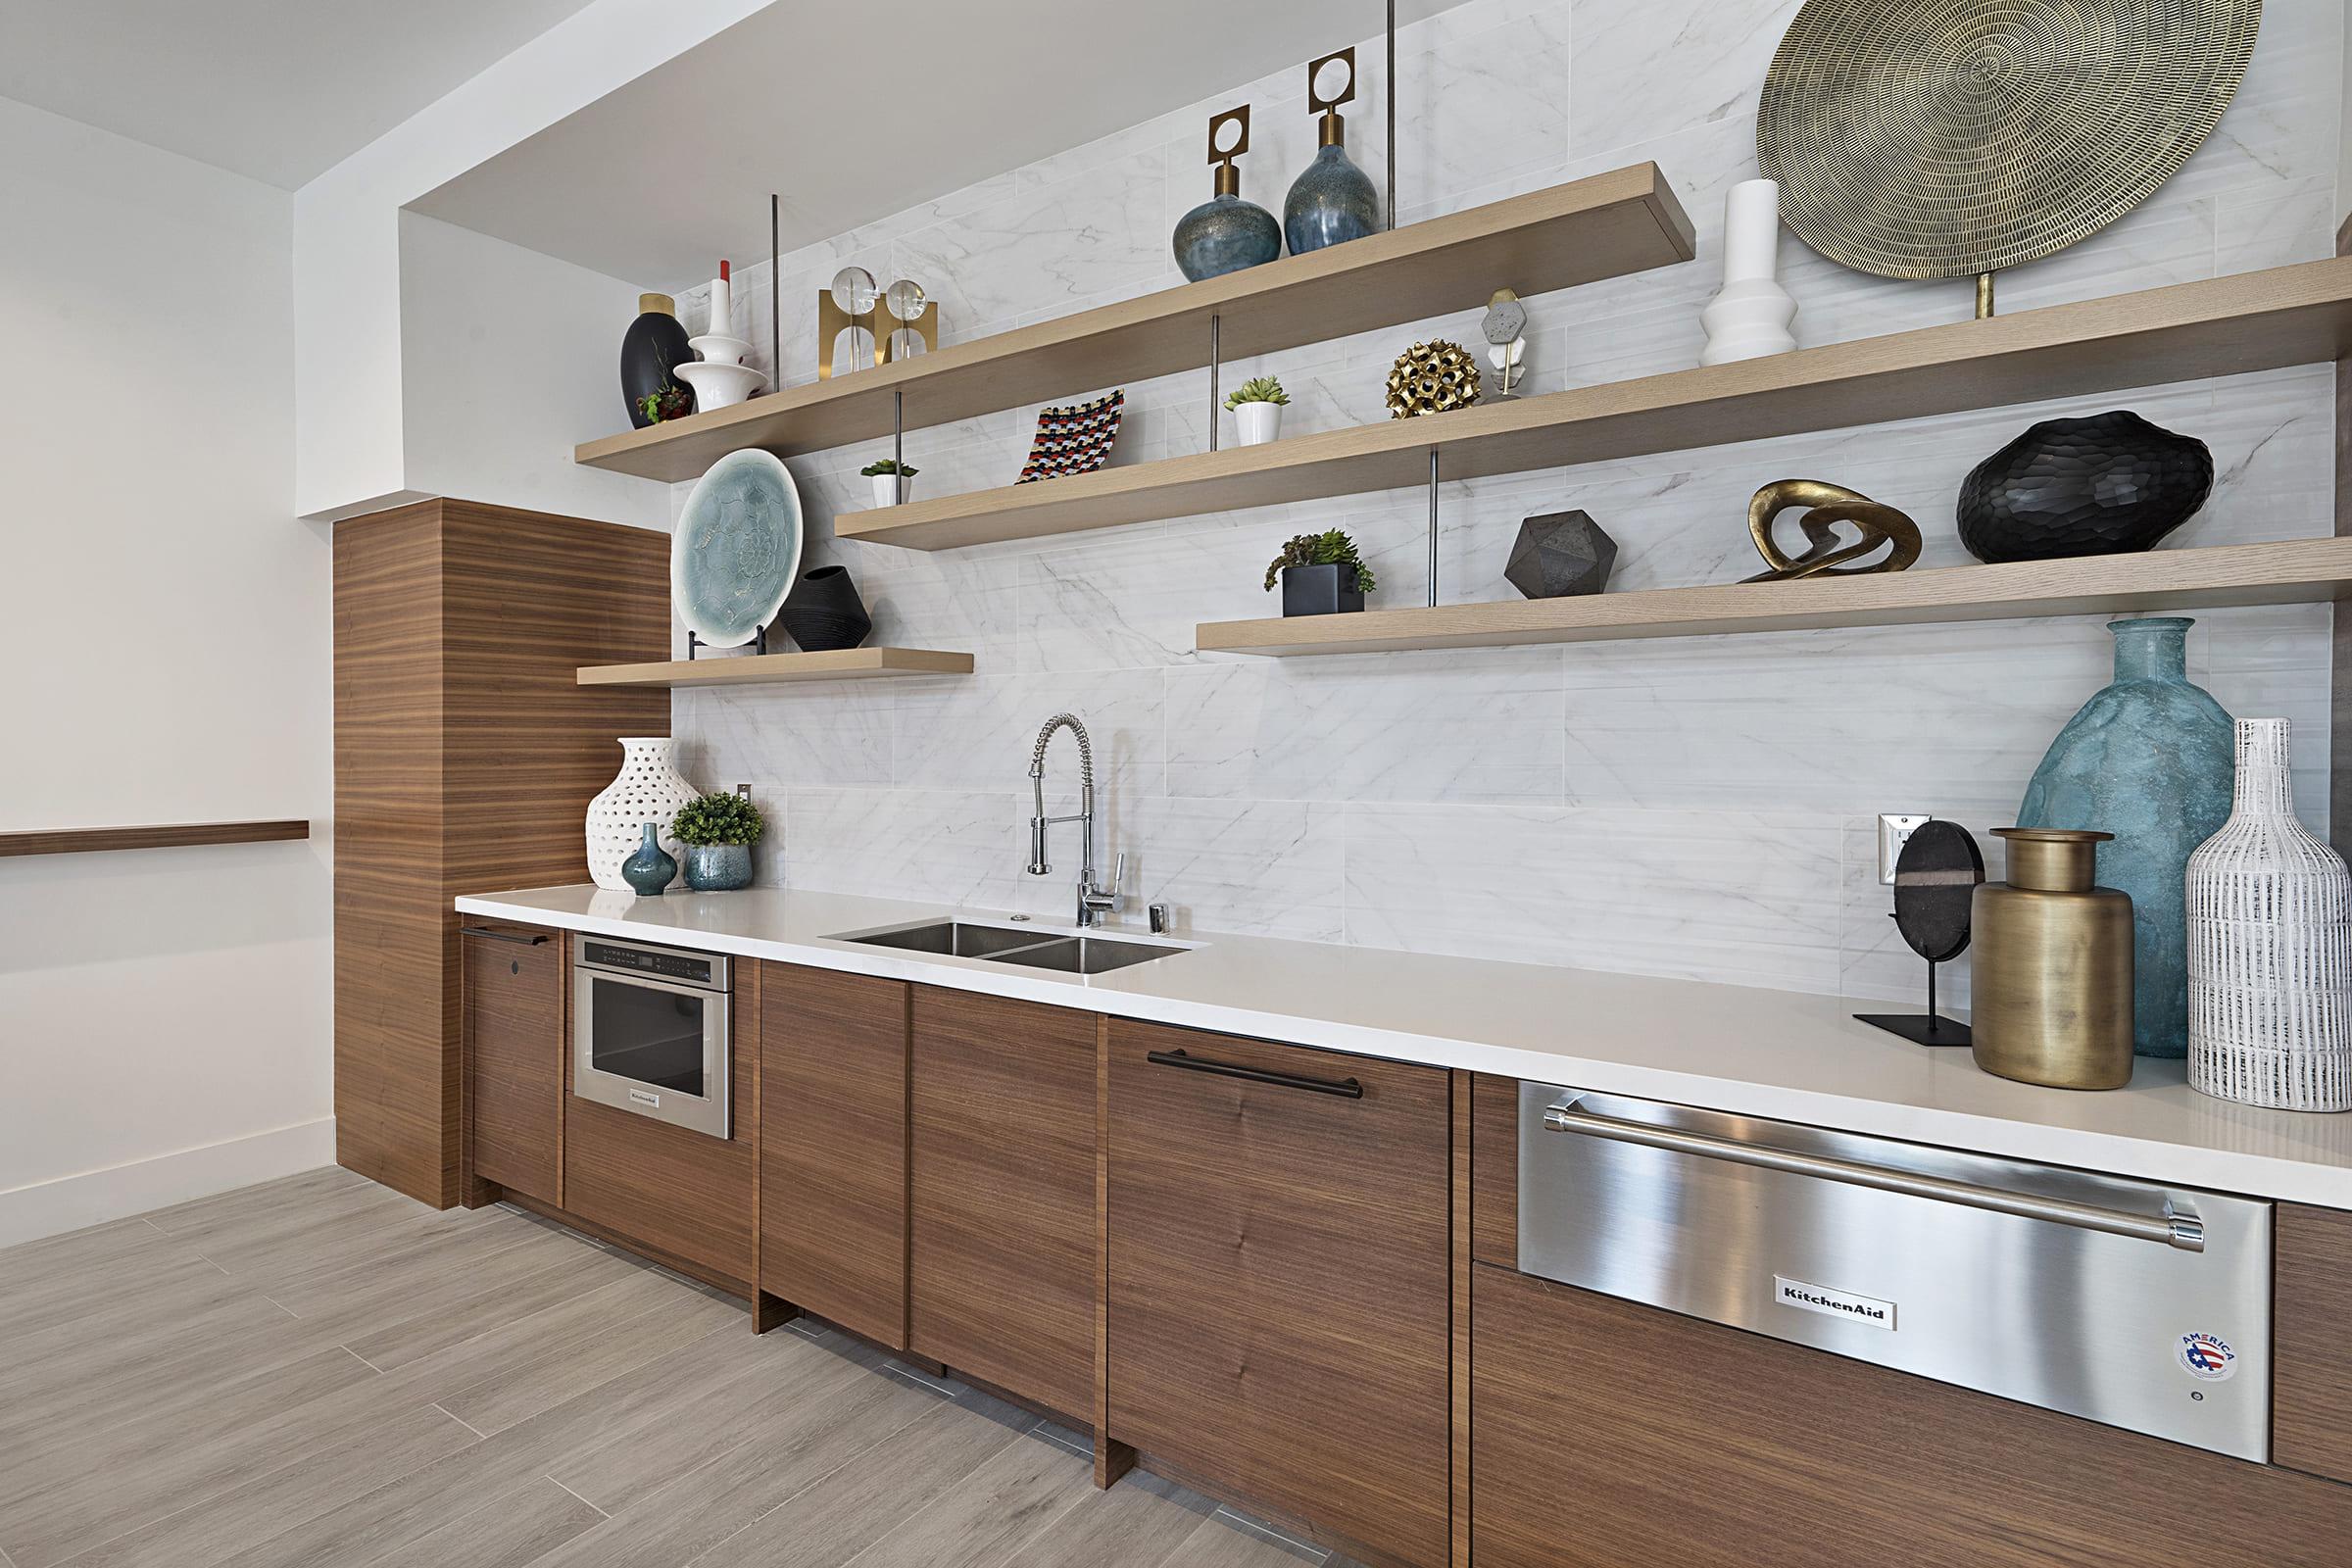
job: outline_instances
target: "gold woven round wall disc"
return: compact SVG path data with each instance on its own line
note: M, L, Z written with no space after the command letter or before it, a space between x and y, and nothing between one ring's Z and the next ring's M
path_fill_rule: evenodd
M1807 0L1783 40L1767 75L1757 123L1761 172L1781 182L1782 218L1807 245L1846 267L1886 277L1925 279L1983 273L2049 256L2114 222L2165 182L2214 129L2242 78L2260 22L2260 0Z

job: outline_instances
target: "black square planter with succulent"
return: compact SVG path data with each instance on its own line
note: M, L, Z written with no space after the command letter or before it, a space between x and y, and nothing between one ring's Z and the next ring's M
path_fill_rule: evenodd
M1374 572L1361 559L1354 541L1345 530L1335 528L1316 534L1301 534L1291 539L1268 566L1263 588L1271 592L1279 579L1283 592L1283 615L1287 617L1363 611L1365 595L1377 586Z

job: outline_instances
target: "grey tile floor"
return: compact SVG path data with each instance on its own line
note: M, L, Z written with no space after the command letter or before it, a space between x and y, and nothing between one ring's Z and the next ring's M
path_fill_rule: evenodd
M1296 1568L1327 1557L1152 1476L1096 1491L1085 1440L954 1382L931 1379L807 1322L755 1337L740 1303L511 1208L439 1212L332 1167L0 1251L0 1564L8 1568Z

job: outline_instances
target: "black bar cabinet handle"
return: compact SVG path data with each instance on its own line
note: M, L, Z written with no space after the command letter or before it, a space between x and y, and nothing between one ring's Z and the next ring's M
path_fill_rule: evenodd
M1356 1078L1335 1081L1284 1073L1193 1057L1181 1050L1169 1052L1148 1052L1147 1059L1150 1063L1276 1086L1351 1099L1362 1099L1364 1090Z
M536 946L545 944L551 939L544 933L527 936L503 932L487 928L463 927L462 934L520 945Z

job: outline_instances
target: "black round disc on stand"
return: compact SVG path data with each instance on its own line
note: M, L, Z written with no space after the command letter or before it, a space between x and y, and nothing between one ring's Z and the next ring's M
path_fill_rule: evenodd
M1985 878L1982 855L1971 833L1956 823L1932 818L1913 831L1896 861L1892 912L1899 935L1929 963L1927 1005L1925 1014L1854 1015L1859 1020L1924 1046L1970 1046L1969 1026L1937 1015L1935 967L1959 956L1970 944L1973 894Z

